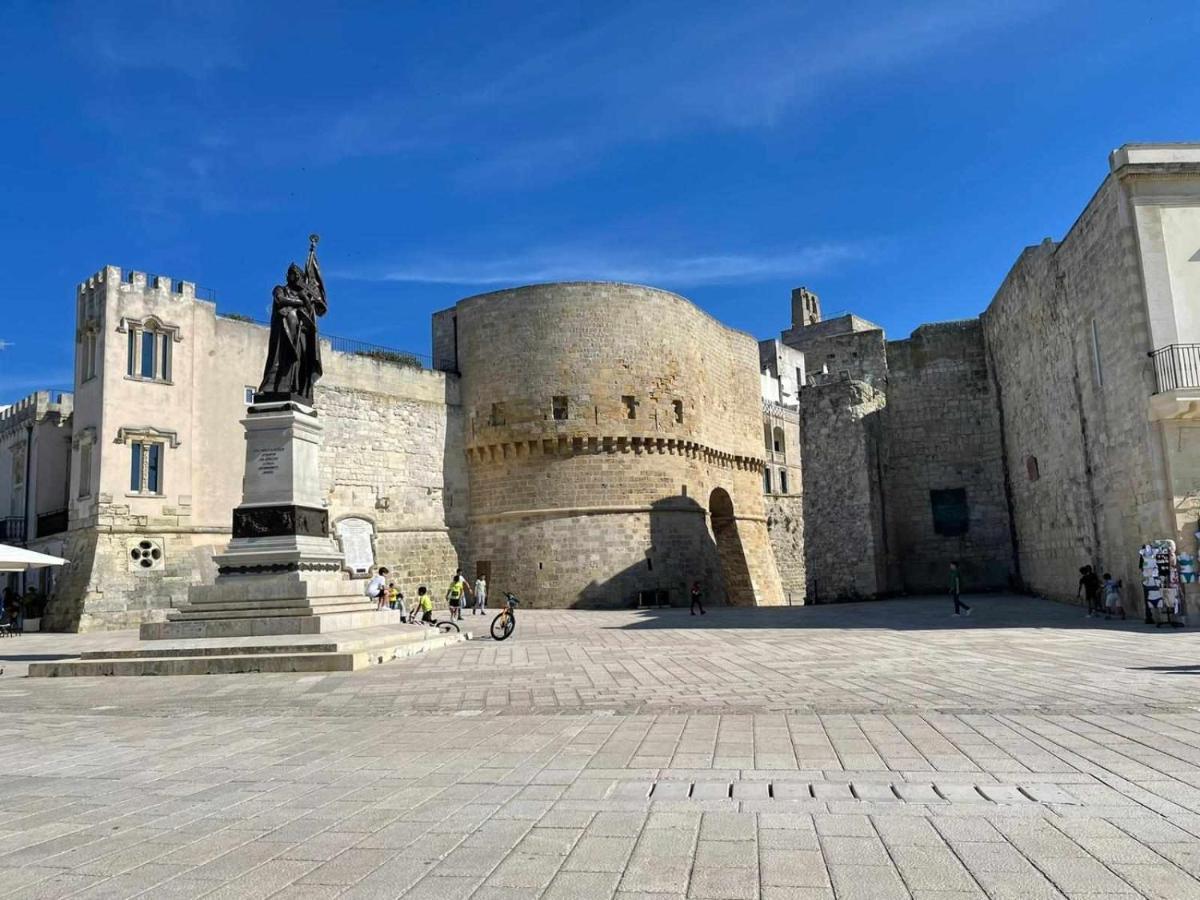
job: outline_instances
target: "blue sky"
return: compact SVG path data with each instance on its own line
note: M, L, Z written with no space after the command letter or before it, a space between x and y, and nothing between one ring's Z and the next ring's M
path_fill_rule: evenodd
M1022 247L1067 229L1107 172L1107 152L1125 141L1200 140L1200 5L1193 3L952 2L572 3L17 3L0 1L3 139L0 143L0 254L6 274L0 332L0 402L71 382L73 286L106 263L164 273L215 289L220 309L264 317L272 287L317 230L331 298L327 332L428 353L430 313L473 293L533 281L574 278L631 280L680 291L729 324L767 338L788 325L790 288L803 283L820 293L826 312L852 308L901 338L920 322L975 315L984 308Z

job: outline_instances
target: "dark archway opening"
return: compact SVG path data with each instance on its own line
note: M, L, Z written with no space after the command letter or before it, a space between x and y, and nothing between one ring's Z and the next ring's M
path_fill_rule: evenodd
M754 590L736 520L732 500L727 491L721 488L715 488L709 497L709 511L725 592L725 599L727 604L751 606L755 605Z

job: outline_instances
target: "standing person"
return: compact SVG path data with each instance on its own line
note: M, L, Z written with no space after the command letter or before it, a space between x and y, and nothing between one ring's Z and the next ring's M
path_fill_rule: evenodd
M477 578L474 585L475 605L473 612L475 614L486 614L487 585L485 576L481 573Z
M471 590L459 568L455 574L447 591L446 598L449 606L451 619L461 620L461 610L464 594L470 594Z
M1090 565L1085 565L1079 569L1081 575L1077 592L1077 598L1086 596L1087 606L1087 617L1090 618L1100 610L1100 596L1102 584L1100 579Z
M386 567L381 567L373 578L368 583L366 590L367 596L377 601L377 610L383 610L388 597L386 576L390 573Z
M1115 615L1124 620L1125 614L1121 600L1119 583L1115 581L1110 573L1105 573L1103 577L1103 593L1106 619L1110 619Z
M965 614L969 616L971 613L971 607L960 600L961 590L961 576L957 561L950 562L950 584L949 591L953 598L954 606L954 615L960 615L960 608L966 610Z
M691 615L695 615L698 607L701 615L706 614L702 604L702 593L699 581L694 581L690 591L691 607Z

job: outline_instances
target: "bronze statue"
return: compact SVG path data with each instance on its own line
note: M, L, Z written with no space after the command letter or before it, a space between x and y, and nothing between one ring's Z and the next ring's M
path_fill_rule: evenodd
M267 362L256 399L297 399L312 405L314 385L323 373L317 323L317 318L327 313L327 296L316 256L317 234L310 236L309 254L303 271L294 262L288 268L285 284L274 287Z

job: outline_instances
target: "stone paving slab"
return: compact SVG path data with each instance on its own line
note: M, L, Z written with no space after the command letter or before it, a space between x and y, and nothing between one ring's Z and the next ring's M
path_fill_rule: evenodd
M784 610L714 610L699 623L679 611L524 611L513 639L501 644L483 640L357 673L51 680L15 678L32 657L77 653L119 640L111 635L34 635L0 641L0 741L7 788L0 795L0 897L196 897L727 898L1200 897L1200 637L1084 618L1077 609L1023 598L975 597L970 620L953 619L943 598Z

